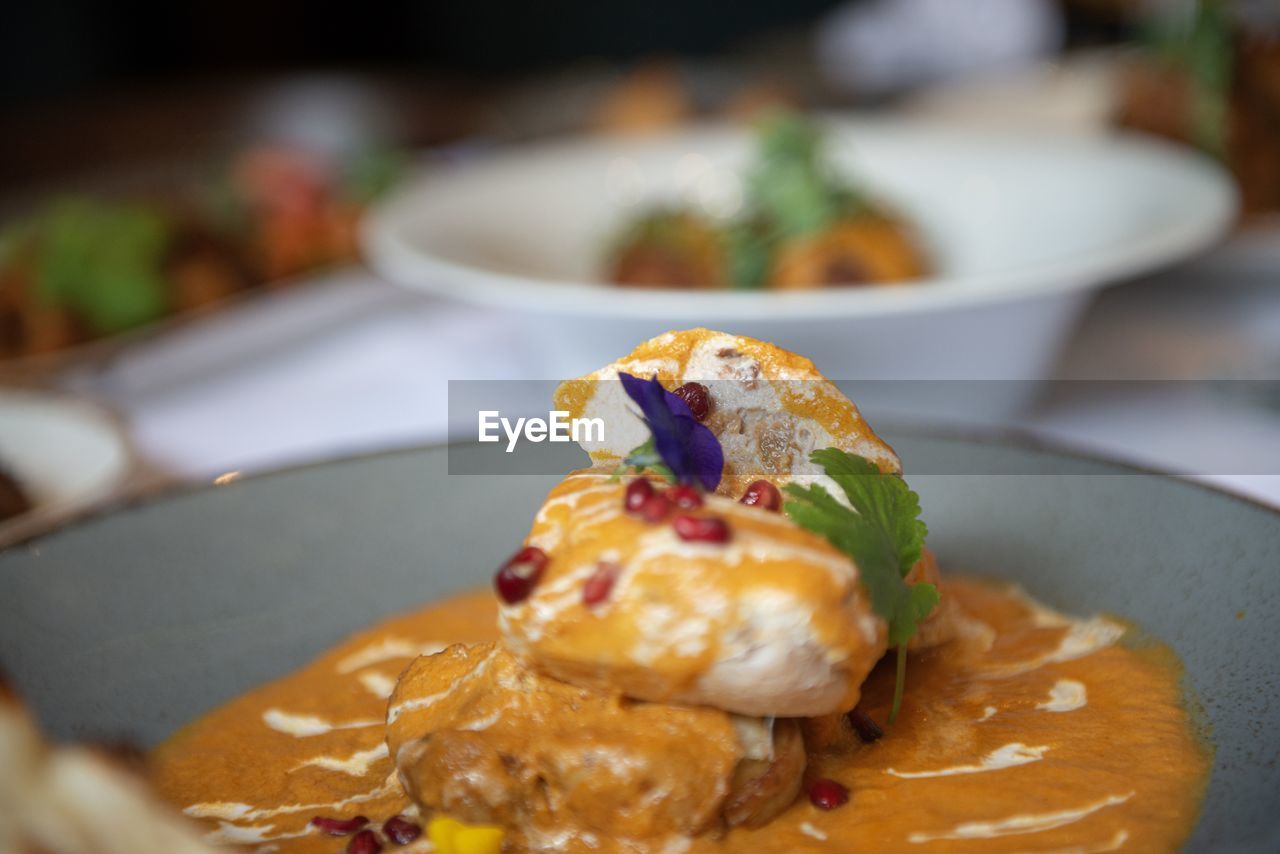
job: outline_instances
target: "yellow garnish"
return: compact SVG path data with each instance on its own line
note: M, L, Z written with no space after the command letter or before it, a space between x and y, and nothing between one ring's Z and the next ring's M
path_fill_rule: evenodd
M430 820L427 827L427 834L437 854L499 854L504 833L503 828L487 825L468 825L451 818L440 816Z
M457 821L443 816L431 819L427 828L428 836L437 854L455 854L453 847L454 838L458 829L463 825Z
M486 826L472 826L459 829L454 837L455 854L499 854L501 847L504 832L500 827Z

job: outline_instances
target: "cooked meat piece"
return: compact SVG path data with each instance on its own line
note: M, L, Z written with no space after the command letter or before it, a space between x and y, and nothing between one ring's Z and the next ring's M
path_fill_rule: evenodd
M791 804L800 785L805 760L796 722L737 718L715 709L634 702L616 694L592 692L534 673L501 646L490 643L471 646L456 645L436 655L420 657L407 669L389 703L388 745L407 793L424 811L444 813L467 822L500 824L516 837L517 844L537 850L587 850L595 839L626 840L658 850L663 842L717 831L727 824L760 824Z
M671 524L654 525L624 508L630 479L613 483L606 474L588 473L570 477L551 492L527 540L550 557L539 584L525 600L503 605L498 621L508 647L546 673L592 689L613 689L648 701L704 704L749 716L802 717L847 709L857 702L860 685L885 650L887 627L873 612L853 562L823 538L774 513L719 495L706 495L697 516L728 526L728 541L711 544L685 541ZM614 578L607 597L587 603L583 586L602 564L613 568Z
M20 355L37 355L55 352L87 339L89 336L82 323L65 307L53 304L43 299L29 289L21 294L18 310Z
M169 300L170 308L177 312L185 312L224 300L251 284L245 263L229 243L195 223L187 222L169 253L165 266L166 275L171 285Z
M811 289L826 285L895 283L920 278L927 270L907 229L899 222L872 214L843 220L817 234L787 241L780 246L774 259L769 277L769 286L780 289Z
M774 719L772 727L772 749L769 754L760 758L743 758L736 768L729 796L723 808L723 816L730 826L761 826L787 808L798 795L807 761L804 744L799 725L794 719Z
M617 284L633 286L704 288L724 286L724 250L715 228L694 214L685 212L658 212L647 216L628 230L613 253L609 279Z

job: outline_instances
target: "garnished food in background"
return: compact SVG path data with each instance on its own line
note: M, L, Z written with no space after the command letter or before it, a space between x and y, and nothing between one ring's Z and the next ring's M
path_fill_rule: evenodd
M617 238L611 262L610 279L620 285L701 288L722 288L730 286L728 259L725 250L725 235L709 220L691 211L658 209L647 212L628 225L626 231Z
M775 112L759 123L756 158L743 181L745 201L741 212L728 222L721 222L689 209L661 208L647 211L625 226L609 250L609 279L619 285L753 289L802 289L829 285L903 282L924 275L928 266L909 226L851 182L835 174L826 157L822 133L815 124L794 113Z
M1141 52L1124 70L1117 120L1120 124L1197 146L1222 160L1236 176L1246 214L1280 210L1280 78L1280 14L1264 11L1265 4L1248 4L1217 0L1195 0L1191 2L1157 5L1146 24L1147 35Z
M43 213L7 230L0 262L0 325L6 332L0 339L3 355L11 357L51 352L94 337L118 333L179 310L185 297L172 268L180 261L175 257L176 223L153 207L134 203L112 203L76 198L53 201ZM223 276L210 276L208 280L222 283ZM232 279L231 288L240 286L238 280Z
M364 208L392 186L403 170L403 156L388 150L366 150L338 164L300 150L264 147L250 150L237 159L216 200L221 226L237 239L257 277L270 282L331 265L353 261L358 257L354 230Z
M701 329L662 335L609 366L557 389L556 408L608 417L610 441L586 446L593 462L552 489L521 546L496 571L493 587L395 618L357 636L291 676L254 690L181 730L151 757L161 795L208 825L207 841L288 851L377 852L428 839L441 854L512 852L894 850L934 843L998 850L1173 850L1195 820L1208 763L1182 702L1177 662L1162 646L1125 646L1126 626L1109 618L1069 620L1008 585L943 577L926 544L919 499L903 480L897 456L809 361L756 340Z
M263 285L274 285L301 273L355 260L354 225L363 207L393 182L400 166L397 156L374 152L334 165L295 149L253 149L240 156L226 174L199 191L128 200L84 197L57 198L36 214L6 226L0 237L0 359L54 352L79 343L125 331L224 300L231 295Z
M17 480L2 468L0 468L0 522L20 515L31 509L31 503L24 490Z

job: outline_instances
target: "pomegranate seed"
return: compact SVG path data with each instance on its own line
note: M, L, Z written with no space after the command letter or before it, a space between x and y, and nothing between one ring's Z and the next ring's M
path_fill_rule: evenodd
M781 509L783 501L781 493L771 482L764 480L758 480L749 485L740 500L741 504L760 507L775 512Z
M696 382L688 382L673 390L673 394L681 398L688 406L694 418L700 422L705 420L711 411L711 400L708 387Z
M347 819L341 819L317 816L312 818L310 824L322 831L332 836L344 836L353 833L368 824L369 819L362 815Z
M857 733L861 741L868 743L876 741L884 735L883 729L865 712L860 707L856 707L846 715L853 728Z
M589 606L600 603L608 597L620 568L615 564L601 561L585 583L583 590L583 603Z
M422 831L421 827L417 824L409 821L401 816L395 816L383 824L383 832L388 838L400 845L406 845L419 837Z
M625 492L624 505L626 511L632 513L639 512L648 498L654 494L654 490L650 481L644 478L637 478L628 485Z
M654 493L646 499L639 511L639 515L647 522L656 523L665 519L671 509L671 504L669 500L664 494Z
M679 514L673 521L674 529L680 538L687 541L724 543L729 540L730 532L727 523L722 519L715 517L699 517L686 514Z
M347 854L379 854L382 850L382 846L374 832L370 830L362 830L351 840L346 849Z
M846 803L849 797L849 792L848 788L836 781L826 778L821 778L810 784L808 790L809 797L814 806L824 810L832 810Z
M505 562L495 575L494 584L499 597L508 604L515 604L527 598L539 581L548 561L547 555L539 548L528 546L519 551Z
M666 490L666 496L678 509L689 510L701 508L704 502L702 496L696 488L690 485L680 484Z

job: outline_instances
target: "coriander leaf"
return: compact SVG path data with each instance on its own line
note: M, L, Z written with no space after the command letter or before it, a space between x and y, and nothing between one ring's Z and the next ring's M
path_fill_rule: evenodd
M834 448L813 451L810 459L822 467L828 476L840 486L853 508L859 515L876 520L883 530L890 533L894 541L900 575L904 577L920 558L928 527L918 518L921 511L918 496L900 477L882 474L874 463Z
M873 609L888 625L888 644L898 647L897 676L890 722L898 717L905 678L905 647L923 621L941 599L936 586L927 583L907 584L904 578L920 557L928 528L918 518L920 508L918 496L896 475L881 473L873 463L833 448L813 452L810 457L841 488L852 507L845 506L820 485L787 485L784 490L791 499L784 503L784 511L800 526L821 536L853 560Z
M892 540L874 520L857 514L842 504L820 485L805 487L789 483L783 490L794 500L784 502L784 511L800 526L827 539L832 545L852 559L858 568L859 578L871 602L872 609L887 622L891 622L906 596L906 590L898 571L896 551Z

